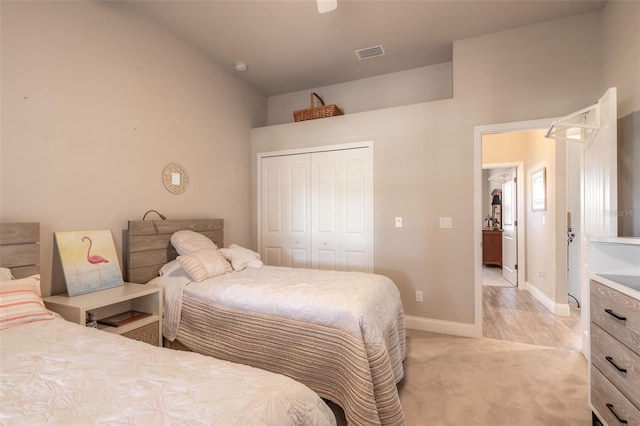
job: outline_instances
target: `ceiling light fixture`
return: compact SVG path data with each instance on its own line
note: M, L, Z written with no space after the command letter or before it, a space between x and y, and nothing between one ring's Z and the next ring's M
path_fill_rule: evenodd
M337 7L337 0L317 0L317 8L319 13L321 14L329 12L335 10Z
M247 71L247 64L244 62L238 61L234 63L234 66L235 70L239 72L243 72Z

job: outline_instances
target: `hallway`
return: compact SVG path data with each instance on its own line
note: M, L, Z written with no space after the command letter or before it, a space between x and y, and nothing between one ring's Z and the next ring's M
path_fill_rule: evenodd
M550 312L527 291L508 286L483 285L483 336L490 338L577 351L581 351L580 324L580 310L574 300L570 301L570 317L555 316Z

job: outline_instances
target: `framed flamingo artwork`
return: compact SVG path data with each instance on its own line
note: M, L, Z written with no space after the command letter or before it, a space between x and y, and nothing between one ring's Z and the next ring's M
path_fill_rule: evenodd
M92 230L90 231L66 231L54 233L56 246L58 251L64 274L68 295L69 297L119 286L124 284L121 270L119 264L112 235L110 230Z

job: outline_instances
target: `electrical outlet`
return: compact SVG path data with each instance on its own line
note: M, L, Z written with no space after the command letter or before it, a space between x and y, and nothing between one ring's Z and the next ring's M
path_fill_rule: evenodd
M419 302L423 302L423 291L416 291L416 301Z

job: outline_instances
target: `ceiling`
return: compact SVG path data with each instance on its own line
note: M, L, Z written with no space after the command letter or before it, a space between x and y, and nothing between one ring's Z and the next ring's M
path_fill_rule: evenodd
M452 41L601 9L607 0L500 0L496 1L474 0L338 0L337 10L322 15L317 12L315 0L290 0L286 1L264 0L166 0L162 1L129 1L126 7L133 7L193 46L266 96L270 96L303 90L445 62L452 61ZM383 45L385 56L359 61L354 50ZM242 74L234 70L235 61L247 62L248 70Z

